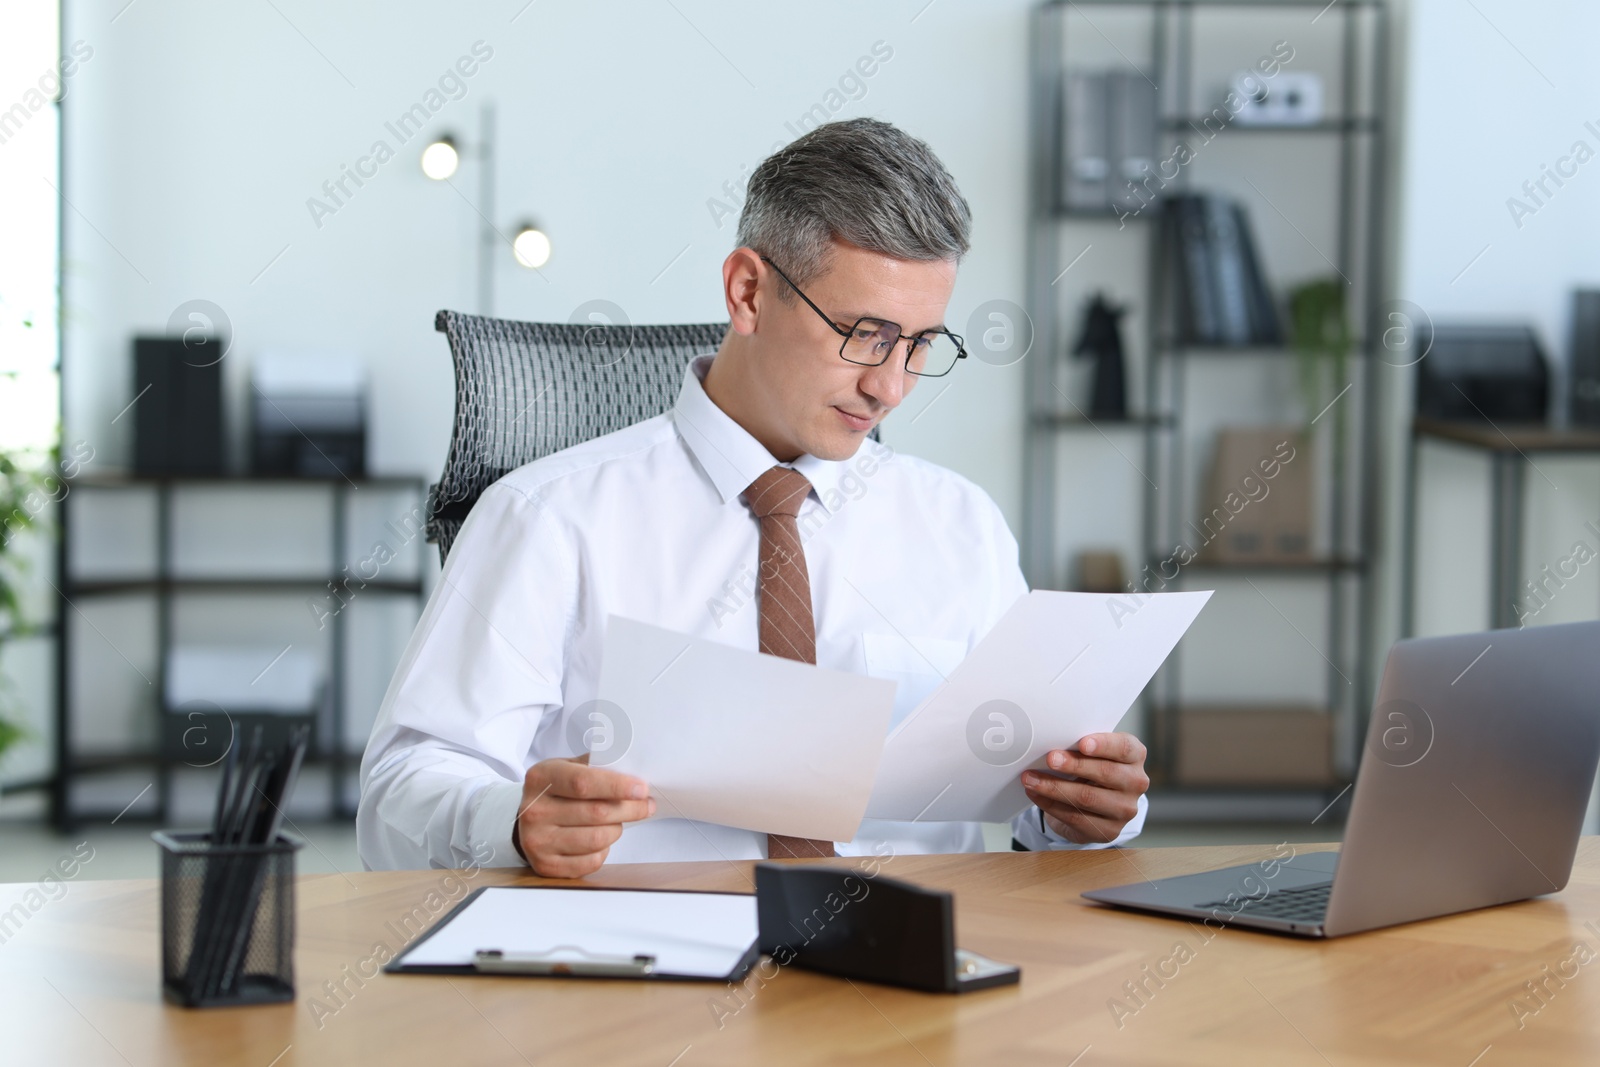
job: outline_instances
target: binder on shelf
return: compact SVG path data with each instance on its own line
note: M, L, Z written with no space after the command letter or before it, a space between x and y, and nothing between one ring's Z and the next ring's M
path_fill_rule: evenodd
M1161 246L1166 259L1169 281L1168 287L1174 315L1173 334L1178 341L1189 343L1212 343L1220 334L1220 325L1216 316L1217 300L1202 203L1198 197L1184 195L1169 198L1165 203Z
M1253 335L1245 260L1242 253L1238 219L1232 209L1232 205L1215 198L1208 198L1202 201L1205 219L1205 236L1214 270L1217 320L1219 339L1229 345L1247 345Z
M1152 204L1157 196L1159 187L1148 180L1154 175L1156 162L1158 104L1156 87L1138 70L1111 71L1106 77L1108 159L1111 164L1111 176L1108 183L1109 207L1118 212L1137 211Z
M1262 273L1246 211L1237 201L1209 194L1183 194L1168 198L1164 207L1163 245L1171 291L1174 339L1182 344L1246 346L1282 344L1284 336L1280 318Z
M1107 102L1108 82L1106 73L1090 71L1070 71L1063 76L1061 87L1061 104L1060 207L1065 211L1104 212L1107 208L1110 171L1109 146L1107 142Z
M514 975L560 977L622 977L648 979L738 981L759 958L755 896L712 892L542 886L485 886L474 891L384 968L390 974Z
M1085 213L1136 212L1154 201L1157 191L1147 179L1154 173L1158 134L1158 102L1156 86L1139 70L1133 68L1107 71L1068 70L1061 80L1058 203L1063 211Z

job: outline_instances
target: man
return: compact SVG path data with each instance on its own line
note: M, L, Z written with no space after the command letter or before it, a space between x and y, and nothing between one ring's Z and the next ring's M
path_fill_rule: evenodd
M1014 539L990 497L958 475L866 439L920 380L958 369L962 342L942 327L959 260L969 247L970 211L953 180L926 145L883 122L861 119L822 125L767 159L750 178L735 249L722 265L729 329L716 355L695 360L671 412L521 467L490 487L471 511L387 693L363 761L357 839L369 868L466 866L486 843L510 861L513 848L538 874L581 878L606 862L862 854L886 843L899 852L982 851L979 824L863 822L855 842L810 842L661 816L647 782L586 763L572 717L596 696L604 628L610 612L740 647L897 680L896 715L904 715L1026 590ZM1145 818L1144 746L1129 734L1102 733L1047 758L1061 776L1022 774L1031 807L1012 822L1020 848L1105 847L1136 835ZM750 729L760 730L761 707L750 708Z

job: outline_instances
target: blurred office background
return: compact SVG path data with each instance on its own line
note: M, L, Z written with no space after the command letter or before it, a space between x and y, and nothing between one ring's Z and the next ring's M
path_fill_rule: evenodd
M0 882L34 879L71 840L98 844L91 877L154 875L150 828L203 821L221 755L249 724L315 721L317 745L289 812L310 841L306 870L354 868L355 767L387 682L439 568L422 532L426 493L450 442L455 382L436 310L614 326L721 320L720 274L750 170L772 150L825 119L874 115L927 140L961 183L976 225L947 319L978 357L914 392L882 430L888 444L966 474L994 496L1019 537L1031 582L1054 588L1216 588L1214 602L1126 722L1152 743L1149 843L1337 838L1387 647L1398 637L1595 618L1600 609L1600 303L1600 162L1600 76L1583 51L1600 30L1600 13L1576 0L1189 4L929 0L753 6L690 0L339 3L72 0L6 6L0 82L0 504ZM1224 503L1277 441L1296 443L1265 498L1238 509ZM1198 553L1216 507L1232 528ZM1199 558L1162 569L1182 544Z

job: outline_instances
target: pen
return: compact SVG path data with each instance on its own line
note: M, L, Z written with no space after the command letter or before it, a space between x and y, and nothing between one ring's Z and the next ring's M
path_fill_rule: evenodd
M310 727L302 724L291 733L285 753L269 755L270 772L264 773L257 791L258 803L246 834L245 844L268 845L276 839L280 823L284 817L283 808L291 791L306 750ZM229 930L229 944L218 987L221 993L233 992L248 947L270 860L264 856L250 856L247 865L250 869L246 876L249 886L242 911Z

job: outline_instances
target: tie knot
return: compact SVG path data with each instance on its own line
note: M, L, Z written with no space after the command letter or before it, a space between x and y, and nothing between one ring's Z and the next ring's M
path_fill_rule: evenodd
M780 465L767 470L750 485L746 491L748 506L756 519L763 519L771 515L796 517L803 502L811 489L811 484L805 476L797 471Z

